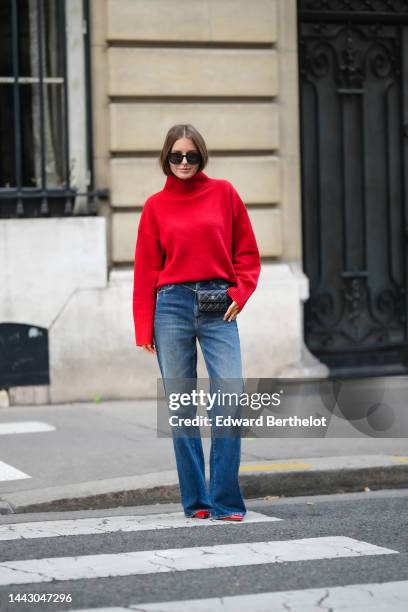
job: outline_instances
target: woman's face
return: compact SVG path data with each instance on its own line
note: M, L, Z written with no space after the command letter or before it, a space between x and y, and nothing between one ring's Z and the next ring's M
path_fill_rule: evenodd
M186 179L191 178L197 171L200 163L190 164L188 163L186 157L183 157L181 163L177 164L169 162L171 170L175 176L181 179ZM189 138L180 138L174 142L171 153L179 153L186 154L193 151L198 153L198 150L195 145L193 141Z

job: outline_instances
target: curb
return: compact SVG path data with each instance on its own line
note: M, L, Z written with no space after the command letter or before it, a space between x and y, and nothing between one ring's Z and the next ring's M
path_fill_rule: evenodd
M283 471L272 473L257 472L240 475L240 482L243 494L246 499L265 497L269 496L284 497L356 492L366 490L408 488L408 464L351 468L313 469L309 470ZM140 506L161 503L180 502L179 486L175 481L155 486L126 487L126 490L114 490L91 494L92 483L87 483L88 492L80 491L75 495L73 485L70 496L57 496L53 499L46 499L51 494L49 489L44 497L44 501L40 501L41 491L34 492L38 501L30 500L23 492L0 498L0 514L15 514L37 512L101 509L115 508L119 506ZM146 474L143 480L147 481Z

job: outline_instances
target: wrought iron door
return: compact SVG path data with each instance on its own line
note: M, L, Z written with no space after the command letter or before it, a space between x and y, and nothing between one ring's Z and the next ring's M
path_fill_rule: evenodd
M310 281L310 298L305 304L305 340L311 352L328 365L332 374L370 374L406 372L408 368L407 299L407 217L408 174L407 170L408 104L408 0L299 0L299 55L301 114L301 142L304 270Z

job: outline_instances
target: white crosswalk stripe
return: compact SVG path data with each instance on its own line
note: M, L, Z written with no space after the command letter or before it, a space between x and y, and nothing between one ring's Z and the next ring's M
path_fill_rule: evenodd
M37 433L51 431L53 431L57 428L47 423L34 421L19 421L15 422L6 422L0 423L0 435L9 435L33 433ZM0 482L32 478L31 476L0 460Z
M115 531L130 532L188 527L223 526L228 524L224 521L216 520L186 518L183 512L146 515L109 516L94 518L88 518L18 523L0 525L0 541L4 541L20 539L47 538L62 536L67 536L101 534ZM249 510L245 518L245 524L251 523L280 521L281 519L254 512Z
M133 610L140 612L179 612L183 609L187 612L249 612L288 612L321 612L326 609L332 612L406 612L408 601L408 581L396 581L387 583L379 583L359 584L336 587L261 593L245 595L154 603L150 604L134 604L127 607L93 608L92 612L122 612ZM75 612L91 612L92 609L80 609Z
M187 547L88 555L15 560L0 562L0 586L27 585L51 582L150 575L191 570L200 570L298 562L312 560L324 560L399 554L398 551L344 536L331 536L286 540L272 540ZM336 612L400 612L408 608L408 580L385 583L362 584L226 596L141 604L134 600L123 602L125 607L71 608L71 612L124 612L131 609L140 612L243 612L249 610L253 612L317 612L326 609ZM239 526L240 531L247 524L269 524L284 520L248 510L244 524L186 518L182 512L142 515L118 515L87 518L13 523L0 525L0 540L4 542L40 538L70 537L100 534L152 531L170 531L174 529L215 526Z
M39 433L49 431L54 431L56 428L48 423L32 421L20 421L16 422L8 422L0 423L0 435L24 434L27 433Z
M5 481L23 479L30 478L32 477L4 462L0 461L0 481Z
M108 554L104 554L11 561L0 563L0 585L6 586L16 584L39 583L60 580L64 581L97 578L216 568L231 567L322 559L344 558L367 555L399 554L395 551L343 536L308 538L298 540L272 541L180 548Z

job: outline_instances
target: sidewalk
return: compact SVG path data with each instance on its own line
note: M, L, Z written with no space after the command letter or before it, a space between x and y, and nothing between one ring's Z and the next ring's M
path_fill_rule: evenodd
M1 408L0 413L0 513L74 509L103 508L179 501L179 490L171 438L158 438L156 431L156 401L144 400ZM408 446L406 438L350 438L270 438L242 440L241 481L245 498L319 494L382 488L408 487ZM13 433L15 423L29 430L40 430L48 426L49 430ZM207 466L211 440L203 438Z

